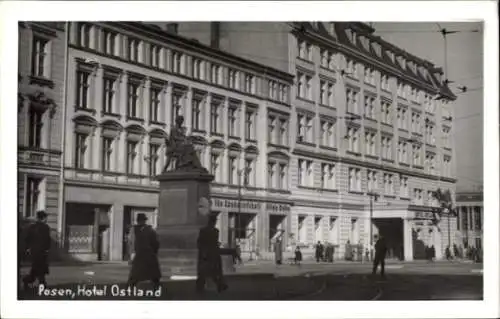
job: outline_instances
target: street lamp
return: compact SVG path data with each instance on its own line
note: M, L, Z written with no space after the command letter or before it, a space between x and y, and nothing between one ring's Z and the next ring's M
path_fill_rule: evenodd
M244 178L243 182L243 186L246 187L248 184L248 175L250 171L250 167L246 167L238 170L238 212L237 219L236 228L234 231L233 240L232 245L233 243L233 248L236 248L236 243L237 231L239 231L240 227L241 205L242 195L241 191L242 185L241 180L242 174Z
M373 243L373 201L377 201L379 196L377 193L370 192L366 194L370 197L370 215L369 219L370 225L369 229L370 243L370 250L372 249Z

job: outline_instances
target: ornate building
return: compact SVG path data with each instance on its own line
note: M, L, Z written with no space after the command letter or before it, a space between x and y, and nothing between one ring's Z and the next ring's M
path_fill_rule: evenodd
M456 241L456 218L444 219L436 224L432 207L438 205L432 193L438 189L449 189L453 198L455 190L455 162L452 136L453 128L453 114L452 101L456 98L447 87L440 68L393 45L374 35L374 29L363 23L343 22L284 23L280 22L245 23L241 22L181 22L175 28L179 34L197 39L203 43L295 75L295 81L291 92L290 169L290 199L293 204L291 218L284 232L284 238L290 242L311 247L316 241L328 241L339 246L335 257L343 258L345 243L369 245L374 234L381 233L388 239L390 256L407 259L423 258L425 246L435 246L437 258L441 257L446 247ZM276 174L270 162L268 169L261 173L271 178ZM269 117L267 126L260 129L274 132L273 118ZM273 83L268 83L268 88L274 88Z
M243 249L249 251L252 247L267 246L269 237L278 231L279 227L291 227L282 221L289 220L290 208L288 173L289 157L290 87L294 78L290 74L240 58L178 36L155 26L138 23L75 23L69 23L69 41L65 129L64 175L65 183L64 236L67 249L72 254L85 259L119 260L127 257L126 234L137 213L142 212L149 216L149 222L155 225L158 201L158 184L154 177L161 172L165 163L164 141L177 115L183 114L188 134L192 135L202 163L216 177L212 187L212 198L214 213L218 213L222 242L227 243L237 238L242 240ZM239 184L245 182L244 200L241 204L241 213L237 213ZM268 133L265 128L269 117L274 117L275 133ZM263 174L270 163L274 163L275 174L272 179ZM267 94L268 83L273 83L273 96Z
M458 213L457 225L457 229L459 232L459 240L456 244L465 248L470 247L483 248L483 222L484 218L483 203L483 192L473 191L471 192L457 192L456 199L456 205Z
M18 100L18 216L20 221L34 219L36 211L45 209L48 214L48 222L52 229L55 237L59 234L62 226L58 217L62 203L61 154L61 125L63 117L63 105L65 37L64 23L32 22L19 22Z

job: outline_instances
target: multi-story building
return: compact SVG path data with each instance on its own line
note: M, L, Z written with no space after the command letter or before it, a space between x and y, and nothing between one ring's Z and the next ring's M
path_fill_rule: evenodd
M290 229L290 215L291 209L289 173L291 141L289 131L291 114L290 97L293 75L244 59L179 36L155 26L138 23L81 23L73 22L68 24L69 40L67 66L64 168L64 212L61 217L65 226L63 238L69 253L87 259L119 260L127 258L126 234L137 213L142 212L149 216L149 222L155 225L157 220L158 186L155 176L161 173L165 162L164 141L177 115L183 115L188 134L192 135L202 163L216 177L211 188L214 213L218 213L221 241L227 243L235 238L240 239L243 251L255 250L259 247L268 247L269 241L283 230ZM244 182L241 212L237 212L238 186ZM267 178L265 171L273 172ZM268 91L269 82L272 90Z
M483 192L473 191L475 192L457 192L456 199L456 204L458 215L457 223L458 237L457 245L458 245L464 248L471 247L475 247L479 249L483 249L483 220L484 216L483 209Z
M328 241L339 246L336 257L343 257L345 243L369 245L376 233L384 234L389 244L390 255L407 259L423 258L425 246L435 246L437 258L441 258L446 247L456 241L456 218L435 224L432 207L438 204L433 195L437 188L450 191L455 197L455 161L453 145L453 114L452 101L456 98L449 89L440 68L395 46L374 35L374 29L363 23L341 22L292 23L274 22L245 23L241 22L183 22L175 25L172 30L203 43L295 75L295 81L291 92L290 143L290 199L293 203L291 219L283 234L297 244L311 245L318 241ZM270 177L275 177L274 166L270 165L261 173ZM274 90L274 83L268 82L265 88ZM270 125L259 129L270 130L274 127Z
M48 214L48 223L53 231L55 240L62 226L59 222L58 216L62 204L61 183L61 140L62 132L61 125L63 117L63 102L65 43L64 23L34 22L19 22L18 96L18 215L20 222L33 219L37 210L45 210Z

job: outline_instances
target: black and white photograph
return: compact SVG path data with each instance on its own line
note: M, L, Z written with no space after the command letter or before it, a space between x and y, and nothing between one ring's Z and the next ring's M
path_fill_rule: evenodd
M500 240L498 229L498 40L497 3L485 1L454 3L411 2L406 6L402 3L324 1L310 5L304 2L192 2L98 2L30 2L31 8L15 1L2 3L2 106L2 189L2 317L79 317L190 317L211 318L272 316L278 318L391 317L498 317L498 257ZM409 307L385 305L390 301L409 302ZM50 311L41 313L29 308L36 304ZM43 16L42 8L62 10ZM405 14L387 11L394 6Z

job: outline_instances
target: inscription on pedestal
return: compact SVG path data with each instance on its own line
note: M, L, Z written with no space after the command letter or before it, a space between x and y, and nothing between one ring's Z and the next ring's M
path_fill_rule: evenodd
M159 225L176 225L183 224L187 223L188 219L188 190L184 188L179 188L175 189L165 189L161 190L160 214L159 221Z

